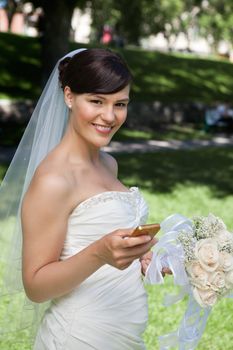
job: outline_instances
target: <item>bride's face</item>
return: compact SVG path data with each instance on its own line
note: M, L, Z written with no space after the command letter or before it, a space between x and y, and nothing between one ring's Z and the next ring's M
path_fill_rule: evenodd
M111 94L97 94L93 93L77 94L73 94L67 86L65 89L65 99L67 104L70 108L70 122L77 135L97 147L102 147L108 144L112 137L125 121L127 114L127 107L129 100L129 93L130 87L126 86L125 88L118 92Z

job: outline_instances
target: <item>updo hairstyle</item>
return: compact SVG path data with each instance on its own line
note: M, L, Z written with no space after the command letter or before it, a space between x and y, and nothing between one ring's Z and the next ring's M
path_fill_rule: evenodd
M121 57L120 55L109 50L96 48L93 48L84 50L76 54L72 57L68 57L62 60L59 65L59 80L62 88L64 91L65 86L69 86L72 92L77 94L90 93L110 94L115 93L121 90L131 83L132 79L132 76L127 65Z

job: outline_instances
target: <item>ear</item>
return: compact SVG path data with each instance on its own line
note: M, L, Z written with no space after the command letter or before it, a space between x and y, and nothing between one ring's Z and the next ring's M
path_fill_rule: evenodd
M69 86L65 86L64 91L64 98L65 102L69 109L73 108L72 107L73 99L73 94Z

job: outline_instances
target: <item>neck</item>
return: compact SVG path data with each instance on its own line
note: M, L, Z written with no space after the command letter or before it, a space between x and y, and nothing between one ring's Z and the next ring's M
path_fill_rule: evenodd
M71 162L75 163L81 160L83 161L92 163L92 164L101 162L100 161L100 148L94 146L89 143L81 136L68 124L65 134L61 142L62 147L66 151L69 158Z

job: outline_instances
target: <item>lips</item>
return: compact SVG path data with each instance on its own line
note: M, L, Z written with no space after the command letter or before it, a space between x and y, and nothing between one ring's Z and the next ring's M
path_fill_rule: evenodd
M106 134L111 132L112 128L111 126L99 125L101 124L92 123L92 124L98 132Z

